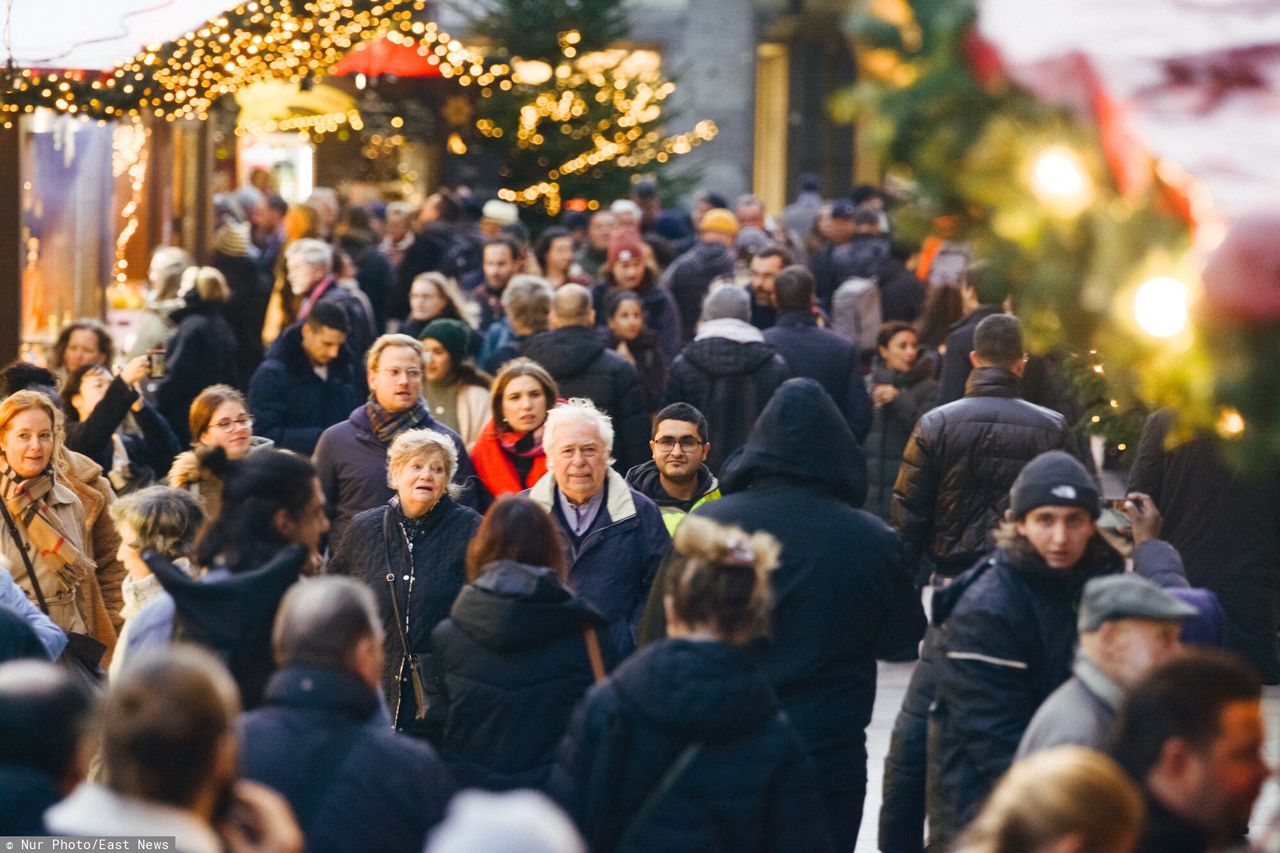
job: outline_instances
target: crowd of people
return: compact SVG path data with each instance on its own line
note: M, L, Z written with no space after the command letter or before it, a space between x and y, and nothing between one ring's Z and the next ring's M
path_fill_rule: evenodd
M853 850L863 818L878 661L918 661L893 730L878 821L882 851L1204 851L1241 843L1267 769L1262 757L1261 684L1280 682L1280 492L1231 472L1212 436L1169 448L1172 411L1149 420L1127 492L1105 498L1057 358L1028 356L1009 287L953 242L903 248L889 234L885 195L866 186L828 202L807 179L796 202L773 218L759 199L701 195L689 213L667 208L651 182L598 211L569 213L531 240L515 205L440 189L417 208L343 200L323 189L304 205L250 187L217 199L219 221L207 267L172 246L153 255L148 307L128 341L88 318L63 328L46 366L14 362L0 378L0 834L175 835L182 850Z

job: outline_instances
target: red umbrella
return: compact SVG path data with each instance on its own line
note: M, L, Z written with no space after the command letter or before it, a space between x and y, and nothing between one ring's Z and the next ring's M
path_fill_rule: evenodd
M384 36L379 38L363 42L349 52L334 68L331 73L345 76L361 74L371 78L382 75L392 75L403 78L416 77L437 77L441 76L435 55L424 47L394 43Z

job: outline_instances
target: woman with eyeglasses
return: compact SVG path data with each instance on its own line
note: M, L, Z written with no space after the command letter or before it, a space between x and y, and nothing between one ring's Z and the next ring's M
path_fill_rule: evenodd
M169 485L186 489L196 497L206 518L215 518L220 508L222 482L209 468L200 466L196 452L203 447L223 447L229 460L240 460L251 453L275 447L270 439L252 435L253 421L241 392L227 385L214 385L203 390L191 404L189 416L190 433L193 437L193 450L183 452L176 457L169 471Z

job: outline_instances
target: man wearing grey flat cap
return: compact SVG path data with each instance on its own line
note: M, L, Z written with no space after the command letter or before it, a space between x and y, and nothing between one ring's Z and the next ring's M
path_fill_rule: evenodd
M1150 581L1132 574L1098 577L1085 584L1079 614L1079 646L1071 678L1061 686L1040 706L1023 736L1016 755L1018 759L1047 748L1071 744L1101 749L1105 743L1120 705L1129 690L1145 673L1181 652L1179 634L1183 621L1197 616L1197 609L1171 596Z

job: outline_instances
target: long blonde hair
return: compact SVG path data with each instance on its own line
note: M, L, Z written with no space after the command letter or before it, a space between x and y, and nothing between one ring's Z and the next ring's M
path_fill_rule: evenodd
M1004 774L978 816L961 838L957 853L1021 853L1035 850L1070 835L1079 838L1079 849L1100 853L1129 853L1136 842L1145 815L1141 793L1117 763L1102 753L1079 746L1062 746L1033 754L1015 764Z
M12 394L0 402L0 439L7 434L11 421L22 412L37 408L46 412L50 417L53 430L53 449L51 455L51 463L58 474L65 473L67 463L64 447L65 434L64 427L64 414L46 394L31 390L21 390Z

